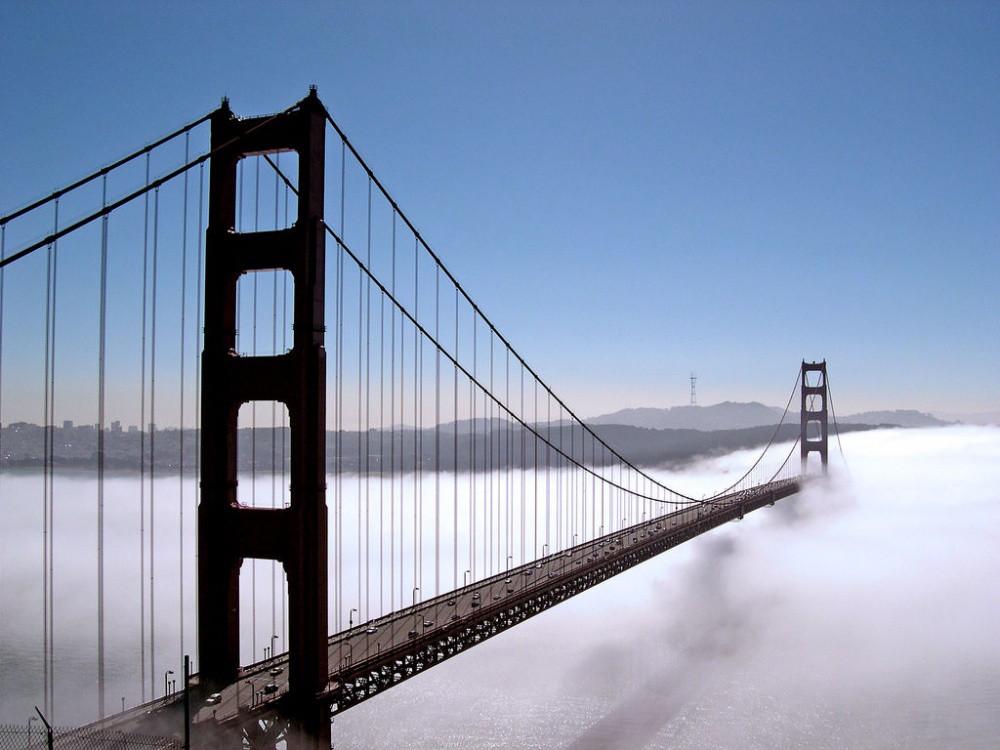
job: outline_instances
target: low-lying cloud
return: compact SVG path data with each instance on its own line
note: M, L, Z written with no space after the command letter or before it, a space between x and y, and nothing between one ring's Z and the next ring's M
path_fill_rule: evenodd
M921 430L882 430L844 436L849 470L834 456L830 480L676 548L337 717L333 728L338 748L500 748L933 747L991 747L1000 729L1000 653L995 644L1000 617L1000 428L951 427ZM40 622L34 607L40 584L40 547L34 514L16 510L31 499L10 500L16 478L4 477L5 542L0 557L1 660L0 721L24 721L38 697ZM93 604L64 571L57 589L57 613L82 617L80 627L60 630L56 692L67 724L94 712ZM91 570L95 529L90 504L57 506L62 527L57 550L65 566ZM687 471L661 474L666 482L693 492L710 491L749 464L742 452L696 464ZM112 657L109 693L134 691L137 637L131 625L108 636L127 658ZM113 570L107 617L129 623L138 600L138 579ZM131 522L108 537L114 560L139 560ZM134 502L130 488L109 483L111 509ZM172 583L164 560L163 598Z

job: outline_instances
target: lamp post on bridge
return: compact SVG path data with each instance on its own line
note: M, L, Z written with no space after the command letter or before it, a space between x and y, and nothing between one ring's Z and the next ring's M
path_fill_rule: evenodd
M418 633L420 632L419 626L422 621L419 616L420 613L416 612L417 598L417 592L420 591L420 587L414 586L412 594L412 606L414 610L414 631Z
M173 670L166 670L164 674L164 697L168 696L168 679L169 675L173 675L174 674Z

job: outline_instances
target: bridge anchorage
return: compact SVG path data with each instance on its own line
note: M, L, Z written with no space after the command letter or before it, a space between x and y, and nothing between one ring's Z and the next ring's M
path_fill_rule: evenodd
M676 491L620 453L564 403L491 322L432 250L328 112L313 89L308 96L279 114L241 119L227 105L97 174L105 186L109 171L183 133L186 165L161 178L150 180L148 155L145 187L79 221L0 259L0 274L29 254L68 236L91 220L107 223L119 209L154 192L154 245L161 190L182 178L186 211L189 170L209 164L200 375L200 496L197 510L198 672L182 679L182 688L123 712L106 716L102 681L99 722L79 731L172 735L191 747L329 748L332 717L606 580L700 534L801 491L809 453L818 452L827 471L828 427L826 362L802 362L782 417L759 458L731 485L699 498ZM265 403L287 411L287 429L271 420L271 471L288 448L287 501L257 504L258 427L240 428L241 410ZM287 629L272 609L263 660L258 652L256 613L247 639L245 569L255 561L273 561L287 583ZM273 274L273 352L258 353L258 278ZM187 133L203 122L211 122L208 152L188 160ZM273 225L260 221L263 187L273 177ZM5 232L20 216L47 204L45 199L0 219ZM290 344L278 345L277 328L289 310ZM799 430L790 423L796 392L801 406ZM279 309L278 275L291 283ZM153 452L150 446L149 502L152 510ZM250 463L240 444L251 434ZM86 179L52 195L70 193ZM339 167L328 182L327 164Z

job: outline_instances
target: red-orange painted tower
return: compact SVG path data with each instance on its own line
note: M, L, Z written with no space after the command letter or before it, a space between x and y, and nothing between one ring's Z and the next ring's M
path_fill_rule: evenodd
M199 672L209 690L236 682L239 668L239 573L245 557L281 561L287 576L289 602L289 694L285 702L294 747L330 748L329 712L317 699L326 688L328 623L327 514L325 481L326 357L324 346L325 249L323 216L324 188L325 111L314 90L294 108L277 116L237 119L225 104L212 118L209 212L206 251L204 350L202 373L201 501L199 508ZM237 418L240 405L253 401L278 401L288 408L290 431L290 507L278 509L249 508L241 504L237 476ZM250 358L236 354L237 281L242 274L274 269L288 270L294 282L293 346L288 353ZM294 225L284 230L241 233L236 232L237 165L244 156L294 150L298 156L298 207Z
M828 462L828 402L826 362L807 362L803 360L801 372L800 441L801 462L804 474L807 465L809 453L816 452L820 454L822 469L826 474Z

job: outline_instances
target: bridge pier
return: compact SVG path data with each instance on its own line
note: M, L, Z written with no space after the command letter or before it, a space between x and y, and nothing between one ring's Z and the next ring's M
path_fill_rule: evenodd
M204 347L202 377L201 501L199 507L199 658L201 681L206 694L236 682L239 676L239 571L245 557L281 561L289 582L289 692L282 704L289 722L283 732L290 748L330 748L329 712L318 698L326 689L328 620L327 509L325 496L326 362L324 338L325 229L323 224L325 111L314 90L294 108L277 116L237 119L225 103L212 118L209 209L206 249ZM282 509L247 508L239 502L237 471L237 418L240 405L253 401L277 401L287 406L290 429L290 506ZM236 350L237 281L242 274L274 269L288 270L294 281L293 347L288 353L264 357L240 357ZM298 210L295 223L287 230L236 233L237 165L246 156L291 150L298 153ZM254 742L267 742L272 732L256 732Z

